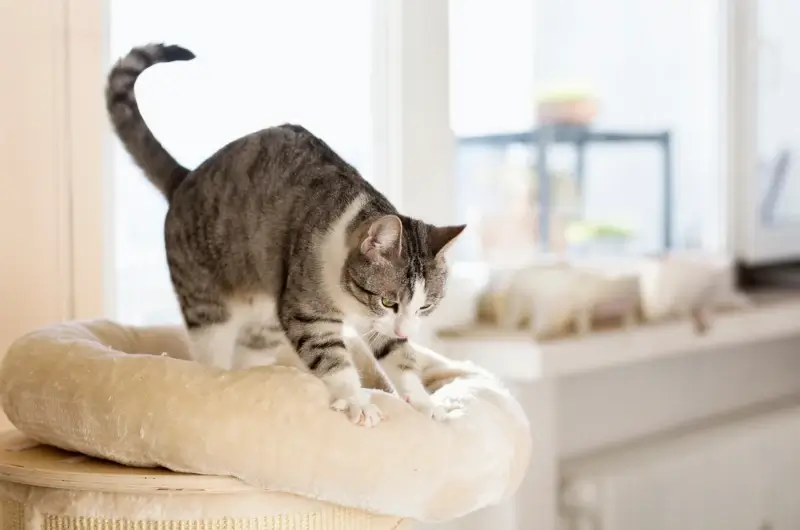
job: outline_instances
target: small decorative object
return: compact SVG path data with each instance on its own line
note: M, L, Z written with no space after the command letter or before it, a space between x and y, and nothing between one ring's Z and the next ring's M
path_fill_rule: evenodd
M649 322L661 321L671 318L689 318L698 333L704 333L710 327L712 315L715 311L729 309L742 309L750 306L750 302L744 295L736 290L733 263L729 257L707 254L706 253L672 253L644 260L640 275L641 300L643 316Z
M598 111L597 100L589 90L577 88L558 88L544 92L538 100L537 105L538 123L543 124L554 124L588 126L595 118Z
M578 279L571 267L566 263L547 265L533 265L518 270L510 278L504 298L504 306L498 315L500 327L511 330L526 326L536 338L545 338L567 332L570 325L574 323L581 331L588 327L587 316L583 311L579 290Z
M713 314L717 311L743 309L750 306L749 300L735 288L732 259L722 256L686 252L667 254L654 257L582 259L578 261L555 260L534 263L514 270L495 271L477 304L479 321L509 330L529 329L536 339L550 338L574 331L579 334L589 333L601 321L613 321L624 329L634 327L640 312L646 322L656 322L674 319L689 319L699 334L709 330Z
M495 295L495 310L500 326L511 330L527 325L535 339L542 339L566 333L572 328L579 334L590 333L594 319L619 319L622 326L628 328L635 324L639 302L638 293L638 276L633 272L596 264L579 266L564 262L544 265L533 265L516 271L507 282L504 296Z
M566 263L563 258L556 255L543 255L539 254L534 260L530 260L526 266L494 266L491 270L487 280L477 299L476 308L476 316L478 321L486 325L499 326L506 318L509 296L510 292L518 283L511 283L519 276L521 271L531 269L537 269L543 267L560 266Z
M477 299L476 310L476 318L478 322L492 326L498 325L501 319L501 315L505 314L506 296L508 291L507 286L511 276L511 272L500 273L494 270L490 275L489 281L480 293Z
M592 321L600 320L605 321L616 320L626 329L632 328L637 322L637 318L640 308L639 275L635 270L625 265L629 264L629 260L596 265L580 265L575 267L581 275L589 280L587 283Z

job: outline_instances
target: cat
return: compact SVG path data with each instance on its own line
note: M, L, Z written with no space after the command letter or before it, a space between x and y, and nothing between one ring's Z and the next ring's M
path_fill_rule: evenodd
M342 336L346 324L369 336L370 349L399 394L417 410L438 421L446 417L423 387L414 348L408 339L421 318L433 312L444 295L448 270L444 255L467 225L435 226L400 214L393 205L325 142L300 125L288 124L266 128L230 142L192 171L179 164L155 138L140 113L133 87L139 75L153 64L194 59L193 52L176 45L150 44L133 49L111 68L106 86L106 104L113 128L133 160L169 202L164 231L169 273L189 335L194 360L227 369L267 364L277 351L292 350L309 372L320 378L331 392L331 407L346 413L354 423L376 426L384 416L365 391Z

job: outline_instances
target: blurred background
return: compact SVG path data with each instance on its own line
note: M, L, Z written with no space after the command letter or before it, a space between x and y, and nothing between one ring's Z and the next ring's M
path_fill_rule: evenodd
M0 227L5 273L0 279L0 297L6 306L0 324L0 349L31 328L58 320L103 317L140 325L181 322L166 268L162 228L167 206L110 134L102 98L104 76L114 61L133 46L152 41L176 42L196 52L196 61L154 66L137 81L137 97L150 128L183 165L193 168L227 142L254 130L288 121L299 123L325 139L406 213L440 223L467 223L469 228L451 253L452 276L447 300L426 329L426 340L446 354L475 360L504 377L526 406L535 440L535 457L527 481L512 501L451 524L452 528L514 529L595 528L609 530L800 529L800 299L794 298L794 264L800 256L800 172L797 165L800 65L799 4L794 0L324 0L195 2L184 0L0 0ZM732 290L760 285L747 311L720 314L705 336L676 319L539 341L522 329L505 330L479 321L480 304L499 271L519 271L546 257L574 261L611 258L631 262L686 251L725 261ZM666 300L681 288L664 289Z
M716 2L642 2L617 0L600 4L586 0L562 2L452 0L436 38L449 47L436 65L405 64L411 91L445 91L413 105L427 105L452 135L452 174L447 195L428 200L471 228L458 250L458 262L521 261L540 251L545 239L555 249L602 245L602 235L568 239L582 227L608 229L619 252L654 252L668 245L717 249L721 244L722 207L720 105L722 82L720 35L724 23ZM195 63L152 69L137 86L141 104L153 128L181 161L192 168L232 138L270 124L297 120L324 137L369 178L378 178L376 154L390 133L373 130L383 111L373 99L373 85L382 81L372 62L383 60L375 37L375 4L369 1L272 3L237 0L223 8L215 4L192 6L192 24L187 24L185 2L130 2L110 1L110 57L116 58L138 43L164 39L185 44L200 57ZM145 322L180 319L165 271L161 230L166 204L115 144L111 165L114 193L116 311L126 320ZM576 102L577 125L543 130L537 116L541 100ZM537 140L548 141L546 175L537 175ZM212 130L195 126L199 120L216 124ZM594 124L590 134L583 132L583 122ZM303 42L286 49L286 41ZM411 193L426 195L424 186ZM429 74L412 70L430 68Z

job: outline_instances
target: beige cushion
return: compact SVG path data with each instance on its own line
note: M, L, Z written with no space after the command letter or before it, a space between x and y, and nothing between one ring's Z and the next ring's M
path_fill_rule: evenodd
M0 526L5 530L334 530L407 530L414 526L414 520L369 513L363 510L338 506L285 493L267 491L247 485L235 478L177 473L161 469L134 468L63 451L33 442L16 431L0 434Z
M14 425L32 439L58 447L137 466L162 466L175 471L236 477L251 485L383 514L425 521L449 520L497 502L514 493L523 477L530 455L529 425L519 405L497 380L474 366L452 362L425 350L429 367L423 375L433 395L458 411L447 423L437 423L419 414L395 396L376 390L373 397L387 417L378 427L368 429L351 424L343 414L330 410L328 392L319 380L292 367L275 366L228 372L188 361L184 332L176 328L130 328L106 321L55 325L29 334L13 343L0 371L3 408Z

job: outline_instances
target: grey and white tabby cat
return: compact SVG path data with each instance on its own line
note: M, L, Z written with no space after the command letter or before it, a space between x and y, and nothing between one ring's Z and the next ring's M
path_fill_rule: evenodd
M444 253L466 226L437 227L402 215L350 165L338 156L326 143L301 126L287 124L258 131L231 142L192 171L180 165L158 142L141 116L133 90L137 77L152 64L193 59L195 54L181 47L152 44L134 49L111 69L106 90L107 107L115 130L135 162L170 202L165 224L166 251L171 278L190 337L194 357L201 362L229 369L267 363L277 350L291 346L310 372L321 378L332 394L332 407L346 412L354 422L369 426L377 424L383 416L363 388L342 336L344 323L372 336L369 346L398 392L416 409L438 420L445 416L422 386L417 358L407 339L420 318L431 313L443 297L447 272Z

